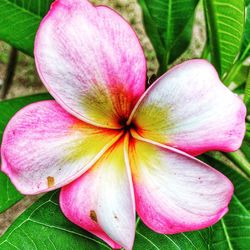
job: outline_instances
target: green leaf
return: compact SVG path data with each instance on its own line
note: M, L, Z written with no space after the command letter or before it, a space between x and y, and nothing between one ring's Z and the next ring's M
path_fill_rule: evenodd
M244 88L244 86L248 77L249 73L250 66L246 66L241 64L238 66L240 67L235 70L235 75L233 79L232 78L232 82L235 84L232 86L230 86L230 90L234 92L237 88L242 87Z
M242 40L245 18L244 20L244 15L245 7L244 0L204 0L204 7L205 11L208 30L208 34L209 38L212 61L215 66L221 77L224 77L226 73L230 70L240 50Z
M198 250L205 250L208 248L209 240L210 228L206 229L206 230L190 232L186 233L182 233L174 235L170 235L158 234L152 231L143 224L141 220L137 223L136 236L134 247L135 250L143 249L152 250L177 250L184 249L193 250L191 249Z
M248 115L250 112L250 70L247 78L245 90L244 97L244 103L246 104L247 110Z
M239 174L234 170L229 168L225 163L213 158L209 156L202 156L208 163L229 177L235 185L235 194L230 205L229 212L222 220L212 227L204 230L174 235L163 235L155 233L146 227L139 219L137 220L136 237L134 249L160 250L197 249L201 250L210 249L247 249L250 244L250 181ZM0 240L0 249L51 249L58 249L62 250L71 249L111 249L99 239L71 223L64 217L59 207L58 196L58 191L47 194L35 203L18 218L7 231Z
M47 12L53 0L0 0L0 39L10 44L14 47L32 56L33 54L34 40L36 32L41 21L44 16Z
M248 123L246 123L246 132L245 137L242 144L240 149L248 160L250 163L250 152L249 154L250 150L250 124ZM250 109L249 110L250 112Z
M240 56L241 61L245 60L250 54L250 5L249 2L245 10L246 16L245 28L243 36L243 42L241 50L241 58Z
M189 44L191 39L193 23L194 13L198 0L139 0L139 3L142 8L144 20L145 28L148 35L155 49L160 66L159 70L159 74L164 73L167 69L168 64L172 62L182 54L187 48Z
M1 143L2 139L3 132L7 124L14 114L23 107L31 103L42 100L51 99L50 95L48 94L40 94L38 95L28 96L0 102L0 113L1 117L0 124L0 141ZM18 201L24 197L15 189L15 188L11 183L8 177L1 172L0 173L0 213L4 211L13 205Z
M206 156L206 162L212 166L216 168L223 173L233 182L235 190L234 195L230 204L229 209L229 213L220 220L217 224L212 227L210 242L210 248L215 249L227 249L231 250L236 249L249 249L250 243L250 184L250 180L243 177L239 173L227 166L224 162L214 159L210 157Z
M40 250L49 249L58 249L62 250L73 249L86 249L90 250L103 249L110 249L104 242L68 221L63 215L60 209L58 199L58 191L47 194L35 203L28 209L16 220L2 237L0 240L0 249L36 249ZM161 249L178 249L179 246L182 249L206 249L207 244L206 239L207 231L197 232L193 232L175 235L163 235L157 234L148 229L143 223L139 222L137 225L136 239L134 249L158 249L154 246L158 246Z
M21 215L0 239L0 249L40 249L42 250L47 249L61 249L59 250L68 249L109 249L105 243L83 230L74 225L65 218L60 210L58 202L58 192L56 191L43 196L39 201L35 203Z
M226 156L240 169L249 177L250 177L250 163L248 159L241 150L236 150L238 151L227 153Z
M250 140L247 140L247 138L245 138L242 144L241 149L241 150L248 160L250 163L250 153L249 155L250 149Z
M189 45L191 41L192 35L193 26L194 22L194 16L192 16L188 21L184 29L177 38L174 43L170 50L169 57L169 64L173 63L177 58L181 56L183 52L185 52ZM164 72L165 74L165 71Z
M12 206L17 202L23 198L23 197L15 188L10 181L10 179L5 175L1 172L0 173L0 213L4 212L6 210Z

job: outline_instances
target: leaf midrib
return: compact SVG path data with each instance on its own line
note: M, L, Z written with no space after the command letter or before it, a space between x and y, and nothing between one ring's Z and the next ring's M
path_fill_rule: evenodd
M172 10L172 0L168 0L168 10L167 21L166 34L166 38L167 40L165 41L169 41L170 37L170 33L172 29L172 26L170 29L172 18L172 14L171 16ZM170 48L170 47L167 43L166 45L166 49L167 47L166 51L165 60L167 61L166 64L168 65L169 56Z
M168 0L168 11L167 26L167 34L166 32L167 41L169 41L170 31L171 24L172 18L171 11L172 13L172 4L173 4L172 0ZM168 44L166 44L167 50L169 50L169 48Z
M228 246L230 250L233 250L233 246L232 246L228 232L228 231L224 222L224 221L223 217L221 220L221 224L223 229L223 231L225 235Z

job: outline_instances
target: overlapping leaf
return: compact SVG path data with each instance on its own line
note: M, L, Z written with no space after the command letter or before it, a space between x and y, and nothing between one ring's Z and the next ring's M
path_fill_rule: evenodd
M208 249L209 240L210 234L210 228L205 230L193 232L184 233L173 235L157 234L153 232L148 228L139 220L137 224L136 234L136 238L134 246L134 250L145 250L143 249L152 250L166 250L164 249L173 250L180 250L184 249L193 250L204 250Z
M139 0L139 3L142 8L143 12L144 22L146 31L155 49L160 66L159 72L160 74L165 72L167 68L168 64L172 62L184 52L187 48L190 42L192 33L193 21L195 8L197 4L198 0Z
M212 61L220 75L220 76L224 76L229 70L233 64L236 58L239 53L242 41L244 25L245 19L244 21L245 4L244 0L204 0L205 11L208 29L208 33L209 37L211 53L212 57Z
M243 60L250 55L250 3L247 3L247 5L245 11L246 17L245 28L243 36L243 44L241 50L241 60Z
M227 166L224 162L210 158L206 158L207 162L228 176L229 179L233 182L235 190L235 195L234 195L229 207L229 213L219 221L216 225L212 227L209 247L212 249L231 249L229 250L238 249L248 249L250 245L250 183L249 179L244 178L238 173Z
M0 173L0 213L4 212L5 210L9 208L13 205L18 201L22 199L24 197L18 192L17 192L15 188L10 181L10 179L5 175L1 172Z
M32 56L33 55L34 41L35 35L39 25L43 17L47 12L53 0L0 0L0 39L5 41L20 50Z
M244 101L247 107L248 115L250 112L250 72L249 72L246 82L244 97Z

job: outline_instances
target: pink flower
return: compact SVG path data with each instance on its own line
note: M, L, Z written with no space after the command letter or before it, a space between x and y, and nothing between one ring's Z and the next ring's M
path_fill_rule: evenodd
M132 249L135 233L135 210L146 225L158 233L171 234L205 228L217 222L228 210L228 205L233 193L233 187L230 181L216 170L192 157L209 150L234 151L240 147L244 135L246 110L241 100L227 89L220 81L214 68L205 60L191 60L174 67L145 91L146 73L146 60L136 35L127 22L115 12L104 6L93 7L87 0L57 0L41 24L35 41L35 60L40 77L56 101L45 101L32 104L19 111L10 122L5 130L1 149L2 161L2 171L6 173L19 191L24 194L36 194L63 187L60 194L60 205L63 212L69 220L106 241L111 247Z

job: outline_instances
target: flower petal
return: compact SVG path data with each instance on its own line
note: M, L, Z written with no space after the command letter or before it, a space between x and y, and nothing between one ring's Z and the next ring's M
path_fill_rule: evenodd
M137 132L145 138L167 145L174 147L193 155L197 155L210 150L232 151L236 150L240 147L245 131L245 121L246 109L242 101L236 95L231 92L221 83L215 70L206 60L190 60L175 67L168 72L155 83L148 90L138 103L131 116L132 121L137 127Z
M69 114L65 111L54 101L44 101L32 104L24 108L15 115L9 123L4 133L1 149L2 165L2 171L8 175L13 183L21 193L28 194L40 193L61 187L78 177L97 161L104 152L118 139L119 131L94 127L79 120Z
M133 139L130 144L130 160L132 171L134 186L137 212L144 223L153 230L160 233L171 234L194 230L198 230L212 225L218 221L228 210L228 205L233 193L233 187L230 181L223 175L216 170L194 158L178 150L157 143L153 144Z
M38 71L41 78L48 89L53 96L66 110L80 119L94 125L110 128L120 128L122 123L127 120L135 104L145 89L146 69L146 61L141 46L135 33L126 21L115 12L108 8L103 6L94 7L87 0L57 0L52 6L49 12L42 22L37 34L35 44L35 58Z
M120 245L126 249L132 249L135 232L135 212L134 199L132 187L131 175L126 165L124 157L124 149L123 140L122 140L114 146L102 156L102 157L94 166L83 175L75 181L62 189L60 196L60 205L63 212L68 219L79 226L103 239L105 241L113 248L118 248Z

